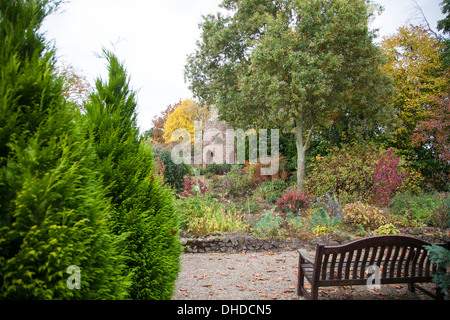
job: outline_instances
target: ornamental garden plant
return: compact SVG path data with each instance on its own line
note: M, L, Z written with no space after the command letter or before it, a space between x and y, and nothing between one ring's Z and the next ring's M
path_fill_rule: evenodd
M46 17L58 10L61 0L0 1L0 167L0 295L2 299L72 300L93 299L168 300L172 297L183 251L181 237L207 237L229 234L283 241L329 239L340 242L376 235L401 234L446 239L450 238L450 208L449 123L448 119L449 83L448 42L420 26L404 26L394 35L376 43L376 33L369 28L374 9L362 1L223 1L220 8L229 13L205 16L200 24L201 36L193 53L188 56L184 72L195 99L182 100L168 107L152 122L154 127L143 134L138 125L138 99L125 65L114 52L104 49L99 56L105 63L107 75L96 79L94 85L72 100L70 96L75 75L59 70L57 55L41 30ZM171 133L179 129L194 131L192 121L208 122L213 116L227 126L257 131L263 128L278 130L280 135L279 154L250 156L250 138L244 141L245 160L240 164L216 163L204 166L176 163L172 157ZM66 270L82 271L82 290L68 289ZM271 176L261 174L264 160L279 156L279 172ZM432 260L446 269L449 265L449 253L431 246ZM437 274L435 281L444 294L448 288L448 274ZM448 15L440 24L442 33L448 36Z

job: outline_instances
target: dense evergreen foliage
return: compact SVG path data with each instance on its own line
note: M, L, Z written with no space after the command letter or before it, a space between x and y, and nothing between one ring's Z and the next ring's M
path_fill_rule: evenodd
M39 29L45 17L57 7L57 3L47 1L1 0L0 5L0 37L2 41L0 48L0 231L0 297L8 299L105 299L124 298L127 293L127 276L121 259L119 238L110 234L102 217L109 213L110 207L93 167L92 151L76 122L78 115L76 109L65 101L62 94L64 83L56 76L54 51L49 47ZM81 271L81 290L69 290L66 283L69 276L66 272L68 266L77 265Z
M82 115L76 104L68 102L64 94L65 79L57 74L55 53L39 30L46 16L58 8L59 2L42 0L30 1L17 0L9 1L1 0L0 5L0 38L4 39L0 52L0 298L12 299L170 299L178 272L181 247L178 241L178 222L171 191L162 186L162 182L153 176L154 158L150 146L140 142L136 119L136 104L135 93L129 89L128 77L123 66L112 53L104 52L109 64L109 78L106 84L99 79ZM78 276L79 286L72 287L72 275Z
M95 91L90 98L90 102L86 104L86 125L93 140L98 159L96 165L103 178L104 186L112 200L114 208L111 215L112 221L111 228L117 234L127 234L127 266L134 275L130 295L132 299L170 299L173 293L174 284L179 270L179 258L181 247L178 241L178 220L173 205L173 196L169 189L162 186L162 181L154 175L154 161L151 147L146 143L140 141L136 120L136 94L129 88L129 79L123 65L112 52L104 51L104 56L108 63L109 77L107 83L98 78Z

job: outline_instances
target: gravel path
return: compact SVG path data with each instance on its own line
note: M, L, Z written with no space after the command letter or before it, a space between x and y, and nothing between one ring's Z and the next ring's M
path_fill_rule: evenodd
M296 292L298 263L298 252L265 252L263 253L219 254L183 254L182 259L182 269L178 278L173 300L303 300L302 296L298 297ZM319 290L321 300L428 300L429 297L420 293L409 293L406 285L382 286L382 290L368 290L366 286L327 288L323 288ZM433 284L427 285L428 289L432 288Z
M174 300L253 300L276 299L298 299L296 293L298 254L294 252L286 252L280 253L266 252L264 253L220 254L185 254L182 258L182 269L177 282Z

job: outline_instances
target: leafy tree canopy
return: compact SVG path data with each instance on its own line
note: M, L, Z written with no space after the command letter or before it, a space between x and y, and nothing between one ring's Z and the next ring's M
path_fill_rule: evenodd
M373 43L374 33L369 30L370 9L368 1L352 0L271 1L267 0L227 0L222 2L221 7L229 11L228 15L219 14L206 16L201 25L203 33L196 52L189 56L185 74L191 83L190 88L203 102L216 105L222 120L243 128L258 125L275 126L294 129L297 142L298 162L298 185L303 189L304 177L305 153L309 148L313 133L318 129L337 124L345 117L356 130L368 131L374 119L382 120L390 87L389 81L381 70L382 58L379 50Z

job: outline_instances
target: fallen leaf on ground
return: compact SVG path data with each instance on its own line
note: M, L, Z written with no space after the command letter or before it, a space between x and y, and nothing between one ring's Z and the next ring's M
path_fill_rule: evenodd
M289 297L293 296L294 292L295 291L287 290L285 291L283 291L282 294Z

